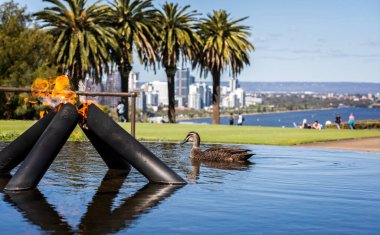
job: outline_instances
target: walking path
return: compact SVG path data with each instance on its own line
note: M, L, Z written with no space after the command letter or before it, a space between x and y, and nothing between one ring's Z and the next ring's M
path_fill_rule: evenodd
M324 148L338 149L351 150L356 150L370 152L375 152L380 153L380 140L379 136L374 138L365 138L359 139L341 140L337 141L321 142L305 144L297 145L300 147Z

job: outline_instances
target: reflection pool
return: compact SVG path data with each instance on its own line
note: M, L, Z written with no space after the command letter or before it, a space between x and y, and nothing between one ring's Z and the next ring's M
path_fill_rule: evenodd
M190 183L184 186L151 185L139 172L108 171L106 166L89 142L67 142L39 184L38 189L20 193L4 193L3 189L10 176L0 176L0 222L1 234L34 234L49 233L74 234L213 234L380 234L380 154L360 152L290 147L262 146L249 145L239 146L251 149L256 155L250 159L250 164L222 164L202 162L193 162L189 159L190 145L181 146L169 143L142 143ZM9 143L0 142L0 150ZM215 146L204 144L204 148ZM226 145L232 147L237 145Z

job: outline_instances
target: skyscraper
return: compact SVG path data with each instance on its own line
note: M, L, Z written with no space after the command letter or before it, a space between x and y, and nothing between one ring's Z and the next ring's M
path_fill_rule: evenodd
M230 92L232 92L236 90L236 89L240 87L238 80L234 77L232 77L229 81L229 88Z
M139 79L139 72L137 72L131 71L129 75L128 81L129 83L129 88L128 92L135 91L137 88L137 82Z
M190 108L197 109L201 109L211 105L212 101L211 99L212 95L211 90L207 84L205 83L198 82L193 84L192 83L189 87L188 104L189 109Z
M194 76L190 76L190 72L189 68L177 68L177 71L175 79L175 98L179 107L187 105L188 101L189 90L189 86L195 82L195 78Z
M121 79L120 75L118 71L113 71L108 77L105 83L105 88L104 90L108 92L120 92L121 90ZM107 97L109 96L103 98L104 105L105 105L113 107L116 107L118 103L121 99L120 97Z

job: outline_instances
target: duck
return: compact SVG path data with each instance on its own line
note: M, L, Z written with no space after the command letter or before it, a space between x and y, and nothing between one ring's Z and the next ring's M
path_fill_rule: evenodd
M254 155L254 153L250 153L250 149L238 148L234 148L216 147L208 149L203 152L200 148L200 136L197 132L189 132L185 138L180 144L184 144L192 140L193 144L190 155L190 159L203 160L211 161L226 162L247 162L250 157Z

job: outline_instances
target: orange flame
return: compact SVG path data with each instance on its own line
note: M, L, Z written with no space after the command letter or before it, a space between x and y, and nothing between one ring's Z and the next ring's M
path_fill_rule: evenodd
M48 112L45 110L41 110L39 113L40 119L42 119Z
M95 104L95 105L97 104L96 101L92 100L88 100L84 103L83 103L81 108L79 110L78 108L78 113L81 117L82 118L80 122L80 125L84 127L84 128L88 128L85 126L87 119L88 115L87 114L88 109L91 104Z
M35 100L31 100L27 97L26 97L23 99L24 103L36 104L38 102Z
M60 103L70 103L75 105L77 102L77 96L75 92L71 90L70 86L70 82L68 77L64 75L53 78L43 79L39 78L35 79L31 87L32 91L32 95L41 99L42 99L43 104L48 105L54 106Z

